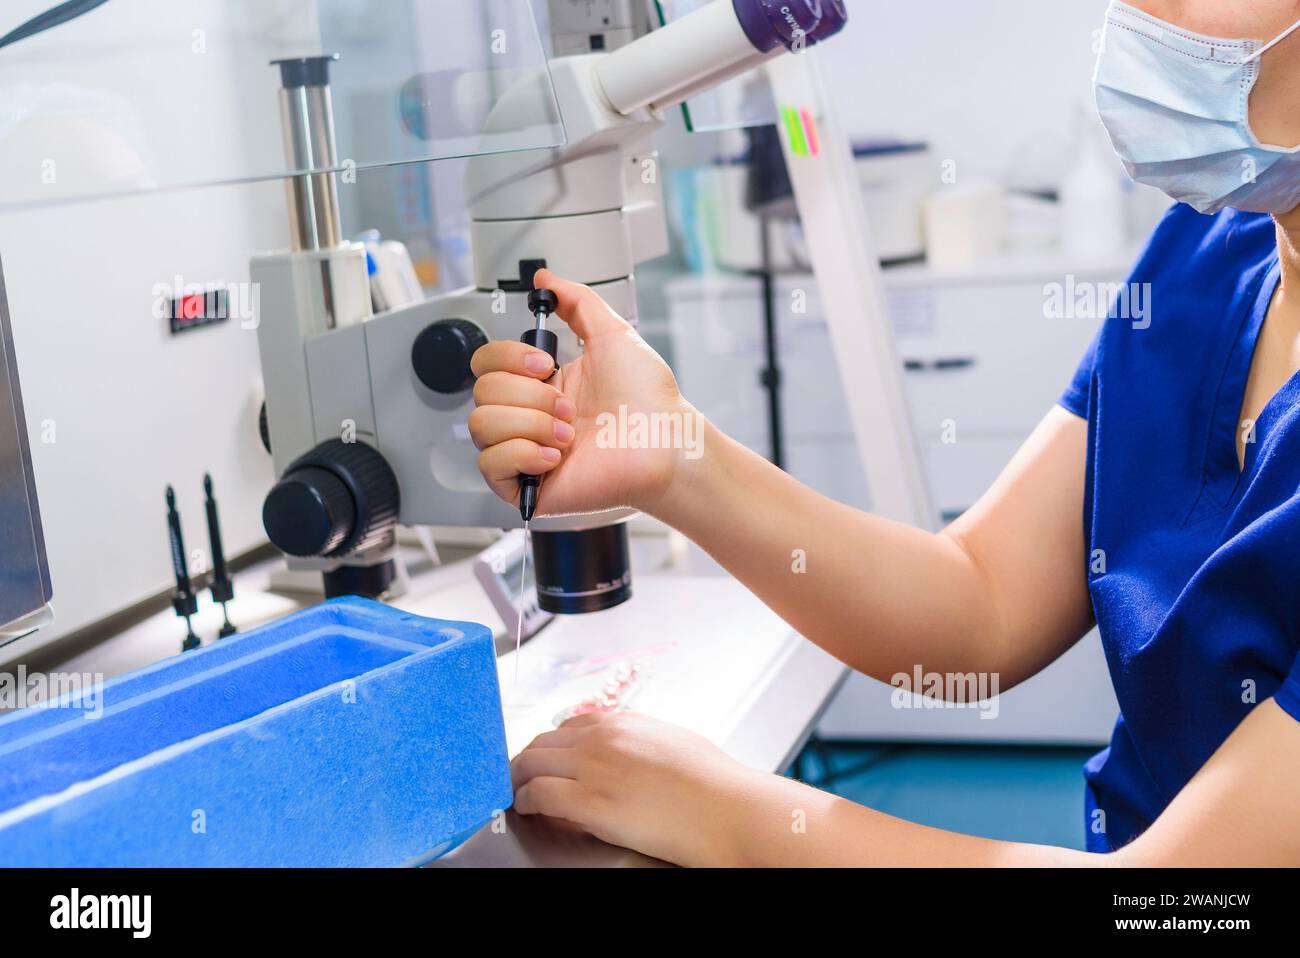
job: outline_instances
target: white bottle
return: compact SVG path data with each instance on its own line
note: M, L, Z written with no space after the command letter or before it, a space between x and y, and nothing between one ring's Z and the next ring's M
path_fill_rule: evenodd
M1061 186L1061 210L1062 248L1072 260L1087 263L1120 261L1125 254L1127 244L1123 170L1104 135L1104 130L1093 113L1081 110L1077 130L1077 162Z

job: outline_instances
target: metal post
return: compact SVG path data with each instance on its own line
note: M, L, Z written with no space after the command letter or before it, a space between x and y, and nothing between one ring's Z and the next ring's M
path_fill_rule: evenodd
M338 164L328 65L339 58L336 54L274 61L281 69L282 88L279 94L286 161L291 173L304 172L285 181L290 215L292 250L297 251L330 249L343 242L335 171Z

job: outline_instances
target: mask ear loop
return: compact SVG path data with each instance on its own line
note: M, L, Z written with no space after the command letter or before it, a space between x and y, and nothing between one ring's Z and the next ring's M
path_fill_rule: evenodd
M1250 56L1245 59L1242 63L1250 63L1262 57L1262 55L1279 44L1300 29L1300 21L1297 21L1275 38L1263 46Z

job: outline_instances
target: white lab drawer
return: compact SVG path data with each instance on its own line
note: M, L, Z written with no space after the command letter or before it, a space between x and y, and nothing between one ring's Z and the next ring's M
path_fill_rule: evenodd
M915 427L921 436L938 439L950 423L965 435L1026 436L1066 389L1099 324L1095 319L1056 319L1045 316L1043 283L1036 279L1005 283L909 287L888 292L900 359L911 366L903 377ZM692 278L672 283L668 295L677 374L687 397L727 433L753 431L768 415L759 376L765 362L759 281L749 277ZM777 288L778 357L782 373L783 419L788 436L837 436L849 433L842 386L817 288L810 277L782 277Z
M739 436L767 430L767 401L760 377L766 363L760 286L757 280L746 277L729 277L716 280L679 281L669 289L670 327L674 345L674 368L684 395L728 435ZM836 437L851 435L841 382L817 291L810 277L784 280L778 287L777 336L782 382L783 425L787 436ZM795 311L796 293L807 312Z
M929 292L907 291L908 309L917 311L916 296L930 296L932 322L928 329L919 324L900 330L896 339L901 359L923 368L907 372L905 383L916 427L922 436L939 436L950 420L960 431L1027 435L1067 387L1098 326L1098 320L1046 318L1041 284L1022 284L942 288Z
M950 522L977 502L991 486L1017 451L1022 441L1017 438L993 439L963 438L959 431L956 443L948 444L935 440L925 441L922 446L924 465L934 505L943 524Z

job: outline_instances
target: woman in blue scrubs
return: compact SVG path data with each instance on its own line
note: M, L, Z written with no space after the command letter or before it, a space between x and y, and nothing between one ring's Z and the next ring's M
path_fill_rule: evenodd
M824 499L708 426L703 456L692 460L672 451L599 448L595 418L604 410L694 413L661 360L592 292L544 272L536 282L560 293L560 314L585 342L585 353L550 382L550 359L519 343L494 342L475 355L477 408L471 421L484 475L502 497L515 502L518 473L545 474L539 510L553 514L632 505L684 531L804 635L858 670L883 680L912 671L997 674L1003 690L1036 674L1098 625L1122 712L1109 747L1087 764L1089 852L971 838L907 823L777 776L747 771L698 736L634 714L583 716L539 737L514 763L517 810L568 819L606 840L682 864L1300 865L1300 166L1300 1L1145 0L1111 5L1096 80L1100 113L1130 174L1178 199L1152 238L1129 281L1149 288L1149 321L1108 320L1068 389L980 503L940 535L905 527ZM807 560L797 575L790 559L797 549Z

